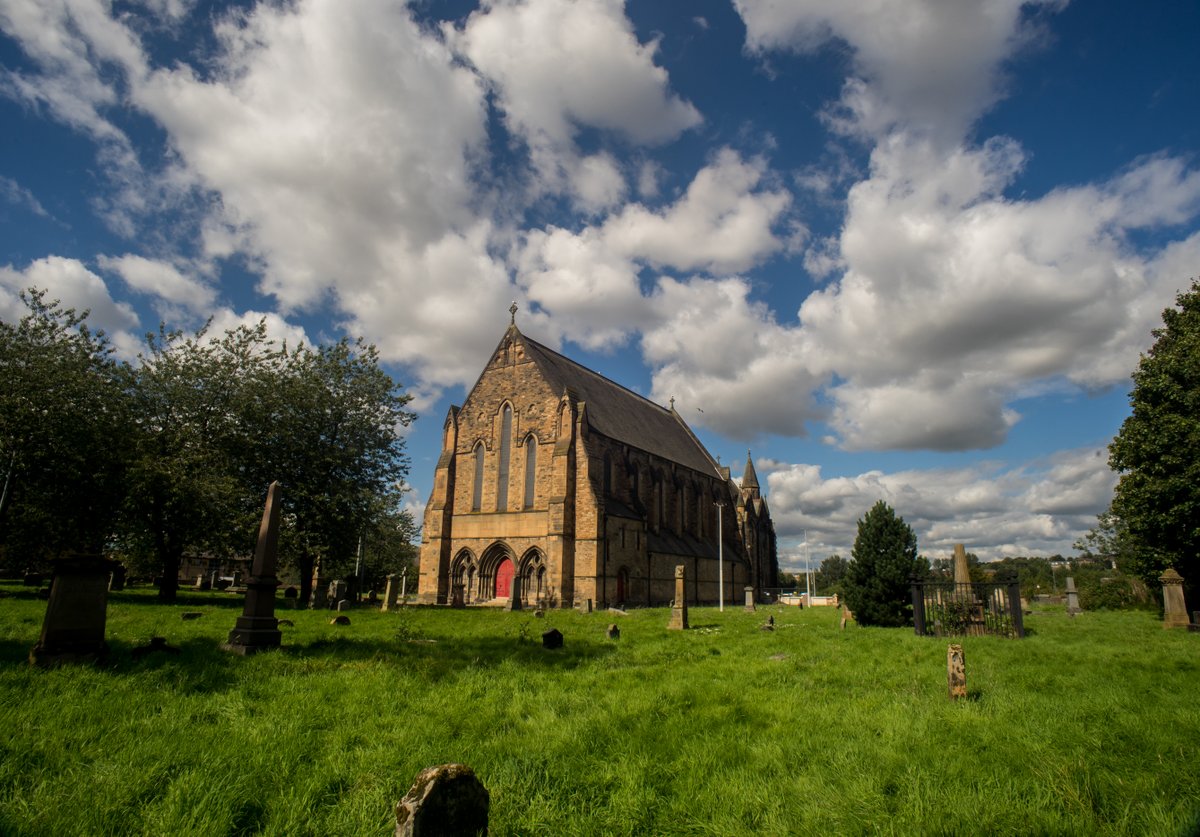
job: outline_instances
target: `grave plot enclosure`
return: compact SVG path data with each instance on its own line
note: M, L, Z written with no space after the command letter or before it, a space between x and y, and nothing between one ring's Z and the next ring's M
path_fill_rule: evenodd
M964 583L915 581L912 590L914 628L917 635L934 636L995 635L1017 638L1024 637L1019 584Z

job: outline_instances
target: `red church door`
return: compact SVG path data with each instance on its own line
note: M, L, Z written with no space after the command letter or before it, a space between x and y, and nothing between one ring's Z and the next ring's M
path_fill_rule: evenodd
M506 559L498 565L496 572L496 585L495 598L508 598L511 592L511 588L514 571L513 563L510 559Z

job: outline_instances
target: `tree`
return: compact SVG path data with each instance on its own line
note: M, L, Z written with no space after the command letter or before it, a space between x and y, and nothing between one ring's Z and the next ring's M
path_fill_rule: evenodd
M911 623L911 586L913 577L924 577L928 571L927 564L917 556L917 541L914 531L881 499L858 521L858 532L852 551L852 560L846 570L844 581L846 603L860 624L899 627Z
M1132 411L1109 447L1111 467L1121 475L1110 508L1116 532L1126 539L1128 569L1143 578L1152 588L1158 588L1158 575L1172 566L1184 577L1190 592L1200 591L1200 282L1193 280L1190 290L1177 296L1176 307L1163 311L1163 327L1153 331L1155 341L1147 354L1143 355L1133 376L1134 386L1130 396Z
M246 475L257 484L266 485L277 478L281 484L284 511L292 525L285 556L300 575L302 601L309 600L314 562L321 559L323 570L329 572L349 567L361 544L389 543L395 554L397 531L412 535L412 520L399 509L400 488L409 467L400 431L416 417L405 409L410 399L381 367L375 346L343 339L338 343L315 348L302 345L289 350L286 346L268 356L266 374L259 376L250 400L254 432L243 437L248 446L240 456Z
M92 332L86 324L87 313L61 308L57 301L46 302L44 292L32 289L19 295L29 311L18 324L0 323L0 464L0 541L9 570L38 565L51 557L68 552L100 554L112 533L112 522L121 498L126 429L128 425L127 367L113 358L110 344L102 331Z
M815 576L815 583L818 590L824 591L825 596L843 592L843 582L849 563L838 554L833 554L823 560Z
M242 325L217 339L208 339L205 328L191 336L163 330L147 336L147 348L134 372L135 438L129 465L122 544L135 560L149 561L161 574L160 601L175 601L181 559L188 549L223 556L253 548L238 536L253 529L254 506L261 508L263 489L252 482L240 457L250 446L249 392L267 373L270 345L263 322L253 329Z

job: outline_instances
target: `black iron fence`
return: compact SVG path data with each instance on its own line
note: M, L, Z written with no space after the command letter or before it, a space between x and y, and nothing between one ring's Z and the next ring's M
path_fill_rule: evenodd
M996 635L1017 638L1024 637L1019 583L1015 582L1004 584L938 582L925 580L913 582L912 593L914 627L917 635L930 636Z

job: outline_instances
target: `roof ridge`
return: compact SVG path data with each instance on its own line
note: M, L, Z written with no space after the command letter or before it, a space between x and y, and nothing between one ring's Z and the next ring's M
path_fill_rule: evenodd
M665 413L676 412L662 405L606 376L541 343L522 332L518 332L523 340L565 361L580 370L641 400Z

